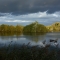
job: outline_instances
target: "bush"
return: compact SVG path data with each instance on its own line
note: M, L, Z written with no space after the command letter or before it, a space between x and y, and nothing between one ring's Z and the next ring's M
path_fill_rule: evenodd
M24 27L23 32L25 34L30 34L28 33L33 34L43 34L47 32L48 31L46 27L44 25L37 23L39 22L35 22L31 24Z

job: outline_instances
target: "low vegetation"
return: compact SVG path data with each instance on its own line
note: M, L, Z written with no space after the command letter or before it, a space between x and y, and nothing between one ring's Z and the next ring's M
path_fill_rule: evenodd
M59 54L60 52L59 51L55 51L55 50L49 51L49 48L48 47L40 48L38 46L32 46L32 47L30 46L30 47L28 45L23 45L18 47L18 48L17 45L15 45L12 47L10 45L6 47L4 46L4 47L0 48L0 60L57 60L57 58L58 58L58 60L60 60L59 56L60 56L60 54ZM58 56L58 57L57 57Z
M51 32L60 32L60 22L56 22L56 23L51 24L53 25L47 26L46 26L50 33Z

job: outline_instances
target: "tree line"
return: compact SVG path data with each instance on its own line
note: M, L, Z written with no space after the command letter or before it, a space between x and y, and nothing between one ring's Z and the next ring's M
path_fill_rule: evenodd
M0 32L17 32L21 33L23 30L23 26L19 25L13 26L14 25L9 25L3 24L1 25L0 26Z
M4 32L6 36L6 33L10 33L8 34L12 33L14 34L18 33L29 34L33 34L31 35L35 34L33 35L37 34L41 35L39 34L43 34L47 32L48 32L48 30L44 25L40 24L36 21L36 22L30 24L25 26L17 25L16 26L3 24L1 25L0 26L0 33L3 33L4 36Z

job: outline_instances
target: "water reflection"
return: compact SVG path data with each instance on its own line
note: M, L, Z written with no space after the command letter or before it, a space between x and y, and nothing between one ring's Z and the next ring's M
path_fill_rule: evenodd
M25 38L29 40L33 41L37 43L39 41L44 40L46 35L36 35L34 36L24 35Z
M28 44L30 41L30 45L38 45L42 46L49 45L49 44L53 46L55 46L58 42L59 48L60 46L60 33L49 33L42 35L24 35L20 33L10 33L12 34L8 33L0 33L0 44L3 44L1 45L5 44L9 45L7 44L11 43L12 40L12 44L21 44L19 45L24 44ZM58 37L58 39L57 43L51 42L50 43L50 39L54 39L53 40L57 39ZM43 41L46 41L44 45ZM17 35L16 36L16 34L17 34Z
M14 32L0 32L0 36L14 36L14 35L18 36L22 35L22 33Z
M31 32L29 33L23 33L23 35L25 35L36 36L37 35L38 36L39 35L43 35L47 33L42 32L38 33L32 32L34 33Z

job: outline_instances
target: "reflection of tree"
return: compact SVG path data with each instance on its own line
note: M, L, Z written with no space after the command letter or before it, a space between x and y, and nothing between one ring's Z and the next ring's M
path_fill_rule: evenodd
M14 35L17 36L18 39L18 35L19 36L23 33L12 32L13 33L9 32L8 33L6 32L0 32L0 38L3 40L10 40L8 39L13 40L14 36Z
M23 33L13 32L0 32L0 36L14 36L14 35L18 36L22 34Z
M46 35L37 35L33 36L29 35L30 36L25 35L24 37L28 40L30 40L36 42L41 41L39 40L44 40L45 36Z
M18 36L0 36L0 40L13 40L11 41L16 40L18 40L22 37Z

